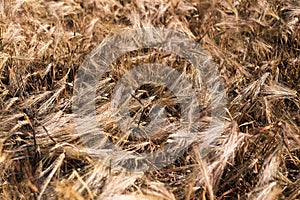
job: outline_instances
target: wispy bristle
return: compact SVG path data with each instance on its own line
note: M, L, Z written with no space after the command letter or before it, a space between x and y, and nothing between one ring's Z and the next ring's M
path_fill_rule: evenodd
M296 0L152 0L38 0L0 0L0 199L189 199L290 199L300 199L300 95L300 1ZM88 102L96 102L95 110L98 118L85 118L85 123L79 125L84 131L78 131L77 118L91 114L83 113L79 116L72 111L74 100L73 92L77 72L93 49L113 35L130 28L161 27L177 31L200 44L212 57L224 84L224 92L214 99L207 92L206 84L217 81L209 79L211 71L204 72L206 83L193 65L175 53L153 48L131 51L114 60L110 66L112 71L104 74L96 85L83 83L84 87L97 89L97 93ZM153 63L172 67L192 83L190 89L181 85L180 94L196 87L195 95L201 111L198 117L193 117L194 102L181 108L173 91L160 85L146 85L137 89L130 97L129 103L122 101L112 102L113 92L119 101L122 97L122 90L114 90L122 76L132 69L146 63ZM156 167L149 158L167 145L169 152L176 154L176 159L161 168ZM185 130L177 131L181 126L182 111L189 110L188 123L194 135ZM228 99L217 112L228 114L220 119L213 118L212 113L226 93ZM152 167L153 171L135 172L124 170L124 165L131 165L136 169L142 163L147 170ZM132 122L122 124L124 106L128 109ZM154 118L161 127L152 129L149 125ZM95 124L101 126L102 130L95 135ZM185 150L179 148L187 142L192 142ZM209 92L218 93L220 87L215 87ZM114 103L120 103L122 108L114 109ZM128 79L131 84L137 84L136 80ZM142 161L145 151L149 156ZM159 110L157 116L153 116L155 109ZM152 134L147 135L150 129Z

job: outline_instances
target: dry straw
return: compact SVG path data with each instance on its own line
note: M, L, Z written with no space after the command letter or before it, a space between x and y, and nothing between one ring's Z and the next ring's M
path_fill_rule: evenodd
M63 0L57 1L39 0L0 0L0 198L5 199L260 199L300 199L300 106L299 102L300 82L300 5L299 0L216 0L212 1L194 0L136 0ZM127 28L150 26L169 28L184 33L190 38L200 43L212 56L226 84L226 91L228 98L226 128L213 130L220 133L210 154L202 158L197 141L192 145L173 163L166 167L150 173L133 174L115 171L86 152L81 144L74 126L74 117L71 111L74 77L83 60L104 38ZM98 113L105 113L105 104L109 98L117 79L132 66L148 62L164 63L186 73L192 81L195 73L188 63L175 55L148 49L148 51L136 51L125 55L112 64L116 74L107 74L99 88L105 95L96 97L99 106ZM102 119L107 121L106 132L109 139L116 144L152 151L156 142L150 140L143 143L135 143L134 139L122 136L122 130L109 118ZM210 117L204 113L201 124ZM134 112L139 112L139 105L133 105ZM174 102L169 100L162 101L170 104L170 111ZM176 122L176 110L170 112Z

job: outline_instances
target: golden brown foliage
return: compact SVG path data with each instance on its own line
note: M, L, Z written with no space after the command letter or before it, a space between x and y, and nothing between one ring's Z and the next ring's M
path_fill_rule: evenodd
M3 199L178 199L300 199L300 105L299 101L300 83L300 2L296 0L182 0L55 0L0 0L0 196ZM228 99L228 117L225 130L214 130L221 133L211 154L203 159L197 144L192 145L175 163L151 173L132 174L124 172L114 172L86 152L80 143L74 125L71 108L74 77L83 60L104 38L119 32L125 28L134 28L143 26L164 27L185 33L189 37L197 41L212 55L225 82ZM150 62L152 58L161 63L167 63L179 68L184 63L173 55L162 56L164 52L135 52L124 56L114 63L117 67L120 73L132 63ZM111 140L121 143L129 139L120 137L112 123L108 123L107 131ZM109 87L115 86L113 81Z

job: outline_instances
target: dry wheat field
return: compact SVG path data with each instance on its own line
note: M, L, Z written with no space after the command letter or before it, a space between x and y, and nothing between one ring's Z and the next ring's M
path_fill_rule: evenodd
M25 0L0 0L0 199L68 199L72 200L97 199L105 200L158 199L204 199L214 200L231 199L267 200L276 199L294 200L300 198L300 8L300 0ZM163 166L147 171L136 172L112 166L110 154L101 158L96 156L96 149L87 149L84 142L92 142L98 135L91 135L83 141L87 133L78 131L75 126L75 120L78 114L73 109L76 77L88 55L107 38L127 30L145 27L156 27L176 31L193 41L199 43L212 58L223 85L223 91L227 99L220 111L224 114L222 125L202 134L216 134L205 154L201 146L203 137L196 138L180 153L174 148L177 158ZM118 124L110 107L115 86L125 73L144 63L155 63L169 66L183 73L196 85L199 78L192 63L174 53L152 48L147 48L128 52L110 63L111 72L103 74L96 86L95 105L97 120L107 141L126 152L130 150L139 155L146 152L150 155L174 139L173 132L182 117L177 97L172 91L159 85L144 85L137 89L129 104L130 115L140 119L134 123L143 128L151 122L151 103L144 105L150 99L163 106L170 126L153 130L153 137L130 135ZM213 110L201 107L201 116L193 130L201 134ZM196 97L199 104L205 103L207 96L200 91ZM127 157L123 155L116 159L121 164ZM88 129L90 121L82 124Z

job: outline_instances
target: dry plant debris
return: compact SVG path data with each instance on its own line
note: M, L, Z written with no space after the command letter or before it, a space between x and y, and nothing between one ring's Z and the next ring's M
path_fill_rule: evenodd
M179 199L300 199L300 44L300 1L294 0L161 0L0 0L0 195L1 199ZM228 100L227 110L228 116L226 128L220 131L220 136L212 153L204 158L200 154L199 146L195 143L175 162L164 168L156 171L142 174L134 174L123 172L114 172L85 151L79 141L78 134L74 128L73 114L71 109L74 78L78 69L87 55L107 37L126 29L144 26L163 27L185 33L188 37L198 42L212 55L225 83ZM114 64L117 74L107 76L109 84L99 85L99 90L105 89L107 99L117 78L133 64L154 61L182 69L189 65L174 55L149 49L148 51L133 52L120 58ZM117 144L124 144L131 139L122 137L114 123L107 123L106 131L109 138ZM139 142L131 141L128 148L146 148L151 152L151 144L137 146ZM172 111L172 99L164 99L164 103L170 104L170 111L176 122L176 109ZM134 112L141 112L138 104L131 107ZM100 106L108 100L98 96ZM161 92L161 88L152 88L152 93ZM144 88L137 92L136 96L143 96ZM189 73L193 78L193 70Z

